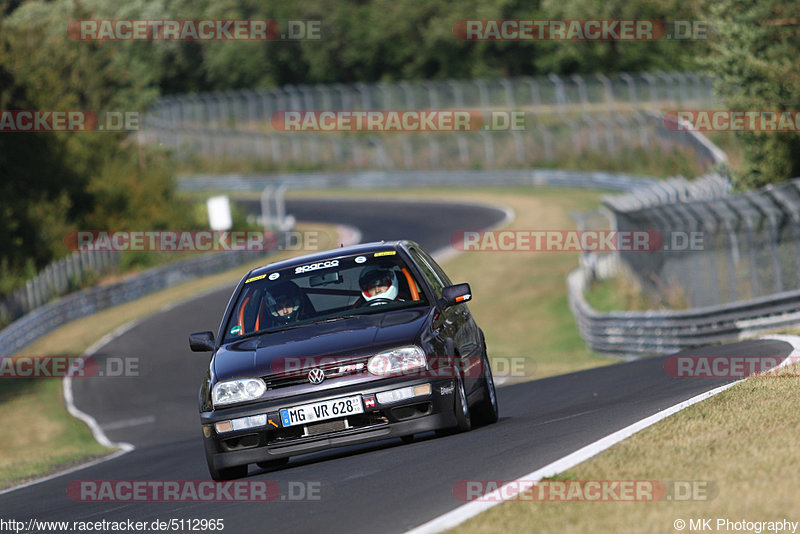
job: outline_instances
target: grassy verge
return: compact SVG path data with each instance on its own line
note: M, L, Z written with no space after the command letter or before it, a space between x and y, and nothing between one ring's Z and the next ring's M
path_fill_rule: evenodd
M615 311L620 310L637 311L659 309L687 309L689 305L689 300L683 288L678 285L672 285L666 288L664 295L658 294L645 294L640 283L632 275L622 272L609 279L593 282L585 293L586 301L597 311Z
M71 417L63 406L61 380L54 378L5 379L0 390L0 402L7 427L15 430L0 433L0 489L112 452L98 444L85 424ZM64 325L25 348L19 355L73 355L82 353L99 338L125 323L145 316L163 307L192 297L213 287L236 283L247 270L262 264L265 260L258 260L222 273L182 284L147 296L141 299L108 309ZM329 248L336 245L338 237L334 228L315 224L314 226L298 225L298 230L318 230L320 234L320 248ZM287 257L298 253L281 252L271 258Z
M501 504L451 531L458 533L497 533L499 524L505 532L581 533L586 532L674 533L673 522L683 519L689 532L689 519L710 518L715 528L717 518L727 518L733 521L759 521L800 520L797 508L800 473L800 448L796 444L795 428L800 415L800 370L796 366L792 376L777 378L751 378L710 399L694 405L648 428L560 476L581 481L598 480L629 480L696 481L707 489L705 500L642 502L512 502ZM734 531L712 528L719 532Z
M700 176L705 169L696 163L695 155L688 149L676 148L666 151L651 147L643 147L622 149L619 153L610 154L604 150L598 151L585 150L580 155L570 154L557 157L553 159L529 161L523 164L523 168L531 167L553 169L619 172L652 176L664 178L680 174L689 177ZM293 162L278 164L244 158L196 157L180 164L178 174L269 174L276 173L362 171L348 162L337 164L333 162L300 164ZM508 146L497 146L501 153L498 158L500 168L513 169L520 167L512 153L506 153ZM447 161L438 170L466 170L463 165L455 161ZM417 161L415 170L426 170L426 163ZM472 165L468 170L481 169L482 165Z

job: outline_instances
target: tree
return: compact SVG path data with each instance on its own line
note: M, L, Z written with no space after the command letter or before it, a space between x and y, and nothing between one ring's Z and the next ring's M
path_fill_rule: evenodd
M704 62L718 77L717 90L730 110L780 111L800 109L800 72L796 66L800 53L800 10L795 0L721 0L711 4L709 13L717 36L712 43L715 54ZM744 150L744 165L732 177L737 188L754 188L800 176L800 134L796 132L736 132Z

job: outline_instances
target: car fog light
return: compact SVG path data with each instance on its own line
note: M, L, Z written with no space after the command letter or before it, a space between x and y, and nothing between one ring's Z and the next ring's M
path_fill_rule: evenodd
M397 402L411 398L416 396L427 395L431 393L431 388L430 384L425 384L423 385L401 388L383 392L377 393L376 397L379 403L384 404L388 404Z
M267 418L266 414L261 414L259 415L249 416L216 423L215 427L218 433L223 433L232 431L264 426L267 424Z
M223 421L215 423L215 428L218 433L223 433L232 431L233 429L231 422L232 421Z

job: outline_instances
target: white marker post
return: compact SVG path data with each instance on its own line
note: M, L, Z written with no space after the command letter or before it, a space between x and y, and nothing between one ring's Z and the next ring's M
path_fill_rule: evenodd
M223 195L209 198L207 201L207 206L210 228L215 231L226 231L232 229L232 218L229 198Z

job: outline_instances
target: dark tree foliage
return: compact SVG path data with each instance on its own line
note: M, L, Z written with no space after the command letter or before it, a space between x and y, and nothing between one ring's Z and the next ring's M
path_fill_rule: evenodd
M710 13L718 36L713 42L714 54L704 62L718 77L717 89L724 100L729 110L800 111L800 5L795 0L721 0L710 5ZM754 188L800 176L800 134L787 132L738 132L745 158L743 168L733 176L736 186L741 189Z

